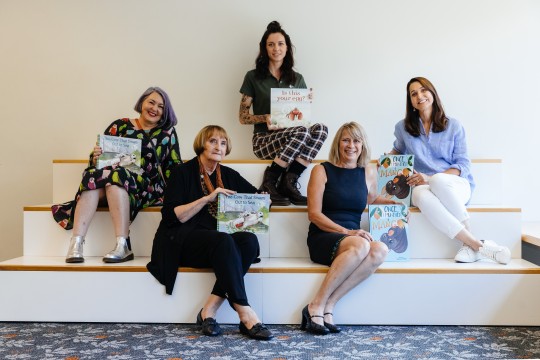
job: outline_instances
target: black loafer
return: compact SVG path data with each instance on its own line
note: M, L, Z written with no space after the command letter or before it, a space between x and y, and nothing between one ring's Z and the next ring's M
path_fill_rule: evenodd
M251 338L257 340L269 340L273 338L273 336L270 330L262 323L258 323L254 325L251 329L247 329L243 322L240 322L239 327L239 329L242 334L246 335Z
M196 323L201 329L203 334L209 336L217 336L221 334L222 330L217 322L214 318L209 317L203 320L201 315L202 311L202 309L201 309L197 316Z

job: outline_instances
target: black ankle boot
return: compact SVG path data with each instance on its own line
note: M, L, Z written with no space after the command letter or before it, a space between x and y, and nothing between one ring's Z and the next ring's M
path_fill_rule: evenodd
M287 172L282 176L281 181L279 185L279 193L285 196L289 197L290 201L295 205L307 205L307 197L303 196L298 189L300 186L298 182L299 175L291 172Z
M279 193L276 187L277 182L280 175L272 172L268 166L265 170L263 179L262 184L258 190L268 193L272 202L272 205L281 206L286 206L290 205L290 200L285 196Z

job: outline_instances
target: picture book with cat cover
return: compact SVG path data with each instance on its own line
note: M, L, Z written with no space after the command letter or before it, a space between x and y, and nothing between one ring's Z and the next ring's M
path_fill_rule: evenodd
M381 241L386 244L389 250L386 261L406 261L410 259L408 241L408 207L404 205L394 204L373 204L368 206L369 222L369 227L370 233L375 241Z
M377 191L380 196L403 203L407 206L411 206L411 196L412 188L407 182L408 177L413 174L414 162L414 155L382 155L379 160L380 165L377 171Z

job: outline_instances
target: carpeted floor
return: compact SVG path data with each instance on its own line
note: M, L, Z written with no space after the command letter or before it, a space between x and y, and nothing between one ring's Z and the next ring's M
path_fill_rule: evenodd
M225 333L221 336L214 338L203 336L193 324L138 324L68 323L0 323L0 359L7 359L164 359L168 360L209 359L337 359L527 359L540 358L540 327L479 327L457 326L344 326L342 333L323 336L314 336L299 330L299 325L273 325L269 326L276 336L272 341L264 342L251 340L239 334L237 326L223 325Z

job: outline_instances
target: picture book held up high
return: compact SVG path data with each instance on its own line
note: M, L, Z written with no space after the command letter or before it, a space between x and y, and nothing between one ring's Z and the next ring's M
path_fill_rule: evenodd
M277 125L279 128L301 126L310 127L312 124L311 110L312 100L312 89L286 88L271 88L271 119L272 125Z
M218 196L217 227L218 231L229 233L233 233L243 231L251 232L257 234L267 234L269 229L269 217L270 199L269 194L251 194L239 193L227 196L221 193Z
M406 261L410 259L408 248L408 221L407 217L408 211L408 207L404 205L394 204L373 204L368 207L370 233L375 241L381 241L386 244L389 250L386 261Z
M140 169L141 159L141 153L142 141L138 139L105 135L100 134L98 137L98 145L102 148L102 153L97 160L96 168L99 169L109 166L121 166L139 174L142 170Z
M384 155L379 158L380 165L377 172L377 191L380 196L400 202L407 206L411 206L411 186L407 182L408 177L413 174L414 162L414 155Z

